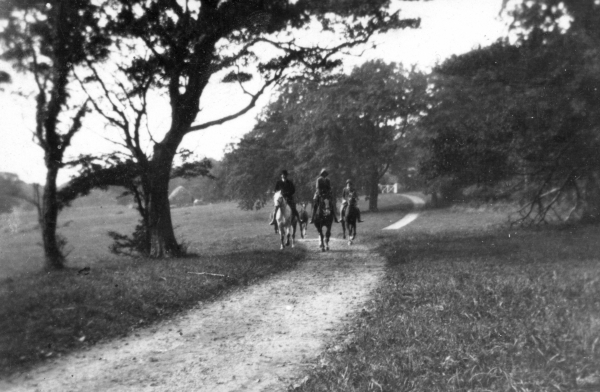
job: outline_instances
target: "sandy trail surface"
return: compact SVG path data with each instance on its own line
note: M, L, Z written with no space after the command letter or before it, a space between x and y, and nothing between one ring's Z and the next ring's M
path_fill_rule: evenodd
M316 240L297 241L297 245L309 248L309 256L297 269L270 278L257 284L235 290L214 302L203 304L174 319L166 321L122 339L100 344L87 351L76 353L39 367L27 373L0 382L0 390L9 391L281 391L299 380L306 368L342 328L352 314L362 308L383 274L383 260L360 243L360 236L358 242L349 247L345 241L332 239L330 252L319 253ZM295 250L288 248L282 252L282 256Z

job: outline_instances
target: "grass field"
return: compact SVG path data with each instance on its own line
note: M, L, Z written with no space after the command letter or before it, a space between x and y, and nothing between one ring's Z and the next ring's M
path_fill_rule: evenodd
M68 268L64 271L47 274L42 271L42 249L39 244L40 236L34 213L19 213L2 217L0 224L0 352L0 376L16 372L50 358L87 347L101 341L128 334L138 328L172 316L205 300L214 298L231 287L249 284L258 279L293 267L305 257L304 248L280 253L278 238L267 224L270 208L257 211L241 211L232 203L228 203L173 209L172 214L177 237L187 244L190 252L199 256L164 261L121 257L110 254L108 248L112 240L105 234L110 230L130 234L139 218L136 212L118 205L87 206L81 201L79 207L66 209L60 216L58 232L68 240ZM410 202L395 195L385 195L381 201L381 206L394 208L387 216L391 219L399 219L403 213L396 208L410 208ZM205 272L227 275L227 278L200 276L187 272ZM377 214L377 219L369 219L372 226L381 225L382 215ZM89 275L77 272L84 267L90 267ZM334 229L334 235L341 235L339 227ZM309 228L309 234L314 237L314 228Z
M593 376L600 373L600 265L598 261L600 227L588 226L534 230L508 229L504 209L460 207L442 210L424 210L415 222L397 232L379 230L401 218L411 203L395 195L382 195L379 214L368 213L362 201L364 223L359 225L358 239L386 257L388 265L385 279L367 307L342 336L342 340L320 358L299 391L399 391L408 390L445 391L547 391L600 390L600 383ZM252 283L258 279L294 267L313 249L279 252L278 238L266 223L270 209L251 212L238 210L233 203L172 209L177 235L199 256L163 261L118 257L108 253L108 229L129 233L137 222L137 213L119 206L72 208L61 213L60 232L69 240L69 269L51 274L41 273L41 249L33 215L24 214L2 218L0 233L0 375L10 374L55 356L82 349L97 342L126 334L216 297L229 288ZM208 272L227 275L226 279L194 275L187 272ZM78 274L79 268L89 266L90 274ZM332 235L341 237L341 229L336 225ZM311 226L309 236L316 235Z
M118 257L109 253L110 238L105 234L109 229L129 234L138 220L137 212L119 206L74 208L65 210L60 217L60 232L68 241L68 267L64 272L42 273L42 250L38 244L40 233L36 228L34 215L23 214L12 218L12 227L5 219L0 245L0 376L12 373L49 358L88 346L100 341L131 333L136 328L148 325L194 306L200 301L211 299L233 286L251 284L254 280L291 268L304 257L302 248L281 253L278 239L267 224L268 211L248 212L239 210L231 203L172 209L177 236L188 244L189 250L199 256L164 261ZM187 272L205 272L226 275L227 278L191 274ZM89 274L77 273L83 267L90 267Z
M426 211L412 224L397 232L373 232L368 239L388 261L386 277L369 305L328 352L318 359L306 382L295 390L312 391L599 391L600 384L600 228L592 226L532 230L508 229L505 224L505 214L498 211L459 208L451 210Z

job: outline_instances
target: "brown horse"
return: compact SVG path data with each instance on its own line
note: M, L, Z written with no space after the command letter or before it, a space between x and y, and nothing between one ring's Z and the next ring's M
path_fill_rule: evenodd
M331 228L333 221L333 217L334 217L331 200L327 198L321 197L317 204L317 209L314 224L319 234L320 242L319 246L322 251L329 250L329 241L331 234ZM325 234L323 234L323 229L326 229Z
M358 218L358 210L356 205L357 203L356 196L352 195L346 205L345 212L341 216L341 220L343 232L343 238L346 239L346 228L348 231L348 245L352 245L356 235L357 222ZM344 210L344 204L341 209Z

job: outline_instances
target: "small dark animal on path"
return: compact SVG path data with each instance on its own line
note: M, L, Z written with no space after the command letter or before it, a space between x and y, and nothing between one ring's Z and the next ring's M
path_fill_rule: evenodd
M299 220L301 237L304 239L306 236L307 229L309 216L306 210L306 204L304 201L301 205L301 210L300 208L299 214L300 220Z

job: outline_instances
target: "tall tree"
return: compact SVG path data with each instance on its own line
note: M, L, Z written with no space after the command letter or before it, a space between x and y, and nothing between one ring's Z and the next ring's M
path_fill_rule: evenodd
M421 112L425 108L427 83L425 76L417 72L406 70L395 64L386 64L381 61L369 61L346 76L340 76L337 81L323 84L313 83L294 83L285 87L278 99L269 106L253 131L247 135L224 160L231 174L229 179L233 193L242 200L242 206L251 207L254 201L263 198L264 191L271 187L272 180L284 165L290 170L299 188L297 192L302 199L311 199L314 192L314 181L320 168L327 167L330 171L333 183L341 187L346 178L352 178L356 185L366 190L370 203L370 210L376 210L379 190L379 180L392 167L399 173L411 160L411 133Z
M294 2L283 0L220 1L216 0L181 1L169 0L123 0L120 5L117 19L113 25L115 33L143 42L151 53L149 57L136 59L133 68L159 67L155 83L168 93L171 109L171 123L163 138L155 143L149 163L151 173L149 215L151 243L151 255L159 257L179 254L179 246L174 236L168 200L168 183L175 153L186 134L226 122L245 113L253 107L261 94L268 88L280 82L283 78L304 73L313 77L340 64L339 54L356 45L366 43L373 34L397 28L418 27L419 19L400 19L398 13L389 14L384 9L390 1L329 1L299 0ZM236 112L201 124L193 124L200 109L201 99L211 78L239 84L249 97L248 105ZM291 37L312 23L320 24L324 33L335 37L332 44L326 47ZM262 77L263 85L252 93L244 89L243 82L258 76Z
M334 166L340 173L339 183L343 183L345 177L354 178L357 185L364 187L369 198L369 209L376 212L379 192L378 185L382 177L392 168L399 171L408 169L407 165L411 158L410 140L417 120L426 106L427 81L424 75L413 70L407 70L394 63L388 64L377 60L368 62L354 69L349 76L343 77L335 84L322 86L310 96L296 126L296 131L307 128L311 130L313 137L304 145L300 147L300 154L312 154L317 165Z
M508 68L519 62L519 52L517 48L498 43L488 48L473 51L467 54L451 58L435 69L430 77L431 85L430 107L419 123L425 134L423 141L426 153L421 156L420 172L428 181L429 189L439 206L458 201L462 199L461 189L473 185L481 187L492 187L500 181L514 176L516 169L510 155L513 137L510 124L512 114L510 109L518 107L511 92L507 92L504 80L521 66L517 66L501 77L498 72Z
M503 42L451 59L436 70L434 78L434 105L422 125L433 133L430 156L422 168L438 180L445 177L460 187L473 184L495 185L509 182L517 187L512 189L524 198L519 220L524 223L538 223L557 218L565 220L575 216L596 219L600 217L600 206L595 202L600 194L600 162L598 158L600 119L600 93L599 18L600 6L592 1L570 1L558 2L541 0L522 4L514 12L516 31L521 35L515 44Z
M43 150L47 171L42 200L40 223L42 234L46 267L50 269L59 269L63 267L64 260L56 234L56 229L59 207L57 200L57 175L63 164L63 157L73 137L82 128L82 120L87 111L87 103L72 97L69 89L73 69L84 61L97 62L107 57L110 40L102 29L101 16L96 2L89 0L74 1L66 0L50 0L42 2L33 0L5 1L0 8L0 19L5 23L5 27L0 33L0 42L3 46L2 59L12 62L17 70L32 74L37 87L36 104L36 119L35 138Z

